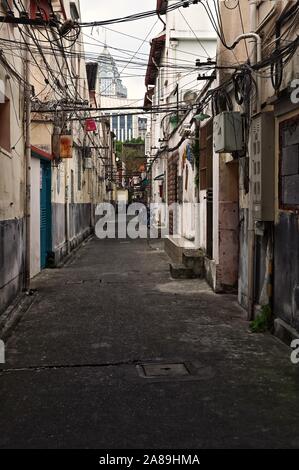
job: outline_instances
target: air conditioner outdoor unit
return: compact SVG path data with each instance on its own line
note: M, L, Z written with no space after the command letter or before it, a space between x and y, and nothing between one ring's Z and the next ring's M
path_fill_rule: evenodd
M253 201L253 217L255 221L260 221L265 222L274 220L274 191L275 157L274 126L275 126L273 113L269 112L265 112L253 118L251 129L250 148L250 176Z
M198 93L192 90L182 90L181 95L181 102L183 102L188 106L192 107L196 102L198 95Z
M242 117L240 113L238 112L225 111L214 117L214 149L215 153L230 153L235 152L242 151L244 147Z

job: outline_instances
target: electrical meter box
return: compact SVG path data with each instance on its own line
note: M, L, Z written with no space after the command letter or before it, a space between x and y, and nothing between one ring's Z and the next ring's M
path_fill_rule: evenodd
M243 128L242 117L240 112L234 112L226 111L221 113L214 118L214 149L215 153L229 153L241 151L244 149Z
M274 207L275 189L274 185L275 165L275 145L274 141L275 129L274 113L270 112L266 112L258 115L253 118L251 127L250 150L250 172L251 188L253 200L253 219L256 221L269 222L274 220Z
M84 169L88 169L88 170L92 169L92 158L88 158L90 157L84 159Z

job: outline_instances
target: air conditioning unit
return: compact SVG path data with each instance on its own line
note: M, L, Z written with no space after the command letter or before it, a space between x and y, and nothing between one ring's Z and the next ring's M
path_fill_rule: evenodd
M239 112L234 112L226 111L221 113L214 118L214 149L215 153L230 153L235 152L242 151L244 147L243 130L242 117Z
M199 94L192 90L182 90L181 95L181 102L184 102L186 105L191 107L196 103L198 95Z
M275 141L274 143L275 128L274 115L270 112L265 112L253 118L251 129L250 146L250 177L253 202L253 217L255 221L260 221L265 222L274 220L274 197L275 190L274 186L275 164Z

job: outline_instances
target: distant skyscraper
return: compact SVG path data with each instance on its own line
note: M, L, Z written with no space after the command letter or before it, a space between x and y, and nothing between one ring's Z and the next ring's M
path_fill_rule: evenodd
M100 91L102 96L116 97L121 98L127 98L127 88L123 84L115 61L108 49L107 45L105 45L103 51L98 58L99 66Z

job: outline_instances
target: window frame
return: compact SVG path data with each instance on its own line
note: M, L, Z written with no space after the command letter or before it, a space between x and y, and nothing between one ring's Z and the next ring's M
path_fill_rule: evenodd
M278 202L279 206L278 206L280 210L289 211L299 213L299 204L287 204L283 202L283 177L282 173L283 161L283 134L285 127L293 123L298 123L299 128L299 112L298 114L289 118L283 120L279 122L279 163L278 186L279 187L278 194ZM299 162L298 164L298 176L299 174ZM299 142L298 145L299 147Z

